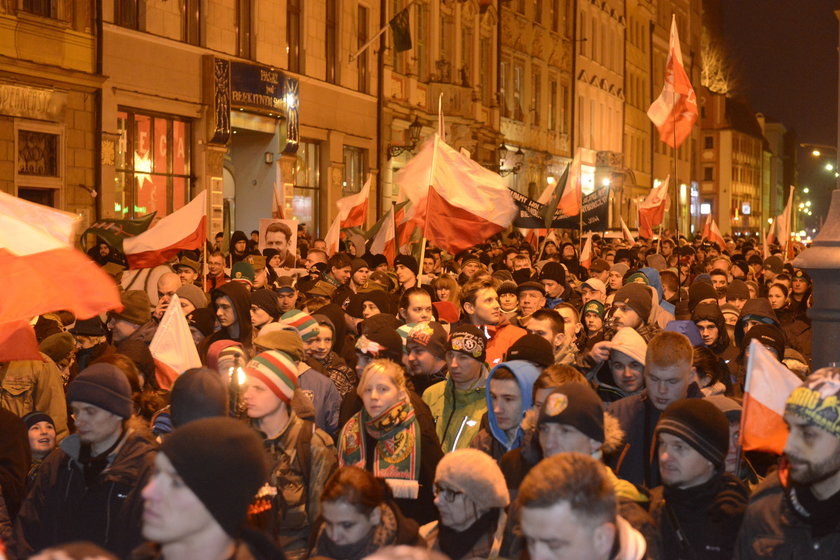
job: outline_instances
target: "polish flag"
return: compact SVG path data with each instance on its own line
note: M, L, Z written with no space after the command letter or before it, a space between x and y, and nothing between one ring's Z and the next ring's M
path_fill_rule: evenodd
M580 264L588 270L591 265L592 259L592 233L590 232L587 236L586 241L581 251L580 258Z
M668 209L670 204L670 200L668 188L670 176L667 176L663 182L658 186L652 189L644 200L639 206L638 210L639 214L639 235L644 238L648 239L652 239L654 235L653 228L662 224L664 219L664 214Z
M18 359L23 355L40 357L32 328L28 323L33 317L53 311L69 310L79 319L86 319L103 312L122 307L118 291L114 280L84 254L73 247L79 219L76 215L26 201L0 191L0 290L3 300L0 310L0 345L0 361Z
M367 217L369 202L369 197L371 182L371 176L369 175L367 180L362 188L358 193L338 199L336 202L339 212L340 222L340 228L343 229L354 227L361 227L365 225Z
M636 241L630 230L622 218L620 218L623 236L625 240L629 241L634 246Z
M126 239L123 244L124 251L130 269L152 268L167 262L181 250L202 249L206 238L206 221L207 191L204 190L185 206L160 220L157 224L139 235Z
M702 238L717 244L721 251L726 250L726 243L716 223L713 218L711 212L707 218L702 235Z
M783 420L786 400L794 389L803 382L780 362L758 340L752 340L749 349L749 356L745 384L745 392L741 419L739 443L744 451L762 451L781 454L784 448L788 434L788 430Z
M437 247L455 253L482 242L509 226L518 211L509 191L499 175L487 169L450 147L436 133L396 176L396 181L415 209L414 221L422 228L424 237Z
M389 265L393 264L396 254L396 240L394 212L393 204L385 215L382 225L371 242L370 250L371 254L381 254L385 256Z
M793 210L794 187L792 185L790 189L788 201L782 213L775 220L775 233L776 241L781 244L783 251L789 246L792 230L791 221Z
M341 218L339 214L334 220L327 232L324 239L326 244L326 253L331 256L338 252L339 248L341 223Z
M176 378L185 371L192 368L201 367L201 362L189 326L181 308L180 301L177 295L173 295L169 304L149 345L149 349L156 363L156 378L161 388L169 389Z
M689 135L699 113L695 93L684 67L682 57L675 16L673 14L670 32L670 45L665 72L665 82L660 95L651 105L647 113L650 119L656 126L660 134L660 140L673 148L678 148Z

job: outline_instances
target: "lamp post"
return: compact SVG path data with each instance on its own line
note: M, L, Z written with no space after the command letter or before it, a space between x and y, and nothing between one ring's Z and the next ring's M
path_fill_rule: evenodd
M499 164L498 171L499 175L503 177L512 173L517 175L520 171L524 160L524 152L519 147L513 155L513 167L509 168L504 167L509 151L510 151L502 141L498 149Z
M407 151L413 151L419 140L420 134L423 126L416 115L414 121L408 126L409 139L409 143L405 145L395 145L389 144L387 147L388 157L389 161L392 157L397 157Z

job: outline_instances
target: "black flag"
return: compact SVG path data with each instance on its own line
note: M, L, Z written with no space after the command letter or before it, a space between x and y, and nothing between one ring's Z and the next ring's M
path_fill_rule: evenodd
M389 23L393 34L394 48L395 52L402 52L412 49L412 43L410 30L408 6L394 16Z

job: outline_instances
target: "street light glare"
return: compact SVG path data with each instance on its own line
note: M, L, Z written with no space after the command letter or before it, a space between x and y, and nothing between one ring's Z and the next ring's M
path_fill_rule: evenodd
M825 165L825 169L829 172L834 170L834 165L831 163L826 163Z
M803 193L808 194L810 191L811 190L807 187L806 186L803 190Z
M821 156L821 154L820 150L816 149L815 149L811 152L812 154L812 156L817 157Z

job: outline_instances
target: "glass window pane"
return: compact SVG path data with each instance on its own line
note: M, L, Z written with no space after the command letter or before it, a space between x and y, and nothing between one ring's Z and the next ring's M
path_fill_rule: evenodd
M151 117L143 115L135 115L134 122L135 126L134 133L134 169L139 172L149 173L152 169L151 154Z
M126 182L130 176L126 173L118 170L115 177L115 195L114 212L118 218L124 218L129 217L130 204L129 197L130 193L126 186Z
M138 173L135 177L137 187L134 210L135 216L141 216L156 211L159 218L167 215L167 189L168 177L161 175L142 174Z
M157 173L166 173L169 171L168 160L169 151L168 149L169 121L163 118L154 118L154 171Z
M119 138L117 144L115 159L115 164L117 169L126 169L127 167L128 133L129 122L128 119L128 113L119 110L117 126L119 134Z
M317 220L318 196L319 192L318 189L304 188L295 187L293 191L292 209L293 215L297 217L299 223L307 225L307 230L311 232L317 230Z
M187 127L185 122L181 121L172 121L173 137L173 154L172 152L173 164L172 173L176 175L189 175L189 161L188 157L189 145L189 139L187 135Z
M172 177L172 190L173 212L183 207L187 201L187 179L183 177Z

